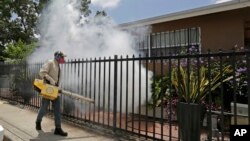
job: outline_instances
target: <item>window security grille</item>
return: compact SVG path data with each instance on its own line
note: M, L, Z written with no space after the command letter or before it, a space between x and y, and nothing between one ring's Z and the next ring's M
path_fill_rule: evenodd
M201 42L200 35L200 28L198 27L192 27L194 28L189 28L177 30L163 32L151 33L150 35L146 35L142 41L138 43L138 49L143 55L154 56L168 55L172 54L173 55L180 54L184 54L190 52L190 51L195 52L200 52L200 40Z

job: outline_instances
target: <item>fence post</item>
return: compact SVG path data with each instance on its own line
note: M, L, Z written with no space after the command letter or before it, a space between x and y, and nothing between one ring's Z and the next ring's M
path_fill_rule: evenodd
M247 70L247 88L248 102L248 124L250 124L250 63L249 65L250 61L250 50L247 50L246 58Z
M116 128L117 114L117 66L118 68L117 64L117 60L118 56L116 55L114 55L114 97L113 101L114 99L113 104L113 132L115 132Z

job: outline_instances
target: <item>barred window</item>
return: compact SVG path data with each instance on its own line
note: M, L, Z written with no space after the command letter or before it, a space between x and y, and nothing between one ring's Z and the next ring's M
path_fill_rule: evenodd
M192 47L196 47L198 52L199 50L200 52L199 46L200 48L200 28L198 27L192 27L194 28L190 28L161 32L151 33L150 35L146 36L144 40L142 41L143 47L138 48L141 49L139 50L143 49L143 51L152 56L159 55L158 53L165 55L172 54L174 53L175 54L188 52L189 48Z

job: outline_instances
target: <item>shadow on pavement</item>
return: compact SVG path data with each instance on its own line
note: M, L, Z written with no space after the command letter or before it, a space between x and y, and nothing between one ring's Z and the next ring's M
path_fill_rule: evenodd
M94 137L96 136L90 136L76 137L70 138L72 137L65 137L57 135L54 135L53 131L50 132L38 131L38 136L35 138L34 139L30 139L30 141L50 141L48 140L55 141L66 140L81 139Z

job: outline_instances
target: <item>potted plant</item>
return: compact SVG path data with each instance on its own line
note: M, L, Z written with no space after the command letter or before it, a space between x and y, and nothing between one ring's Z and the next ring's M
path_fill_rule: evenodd
M189 68L181 66L174 68L171 73L171 81L174 88L179 98L179 102L177 106L177 119L179 123L179 127L181 132L181 139L184 141L199 141L200 139L201 118L202 112L202 107L201 102L204 101L209 92L214 91L220 84L233 78L231 77L224 78L225 74L228 74L232 70L229 65L224 66L221 71L212 71L212 73L208 74L208 68L203 65L198 68L196 67L189 67ZM223 74L223 80L220 79ZM222 72L222 75L219 73ZM211 68L210 71L211 73Z

